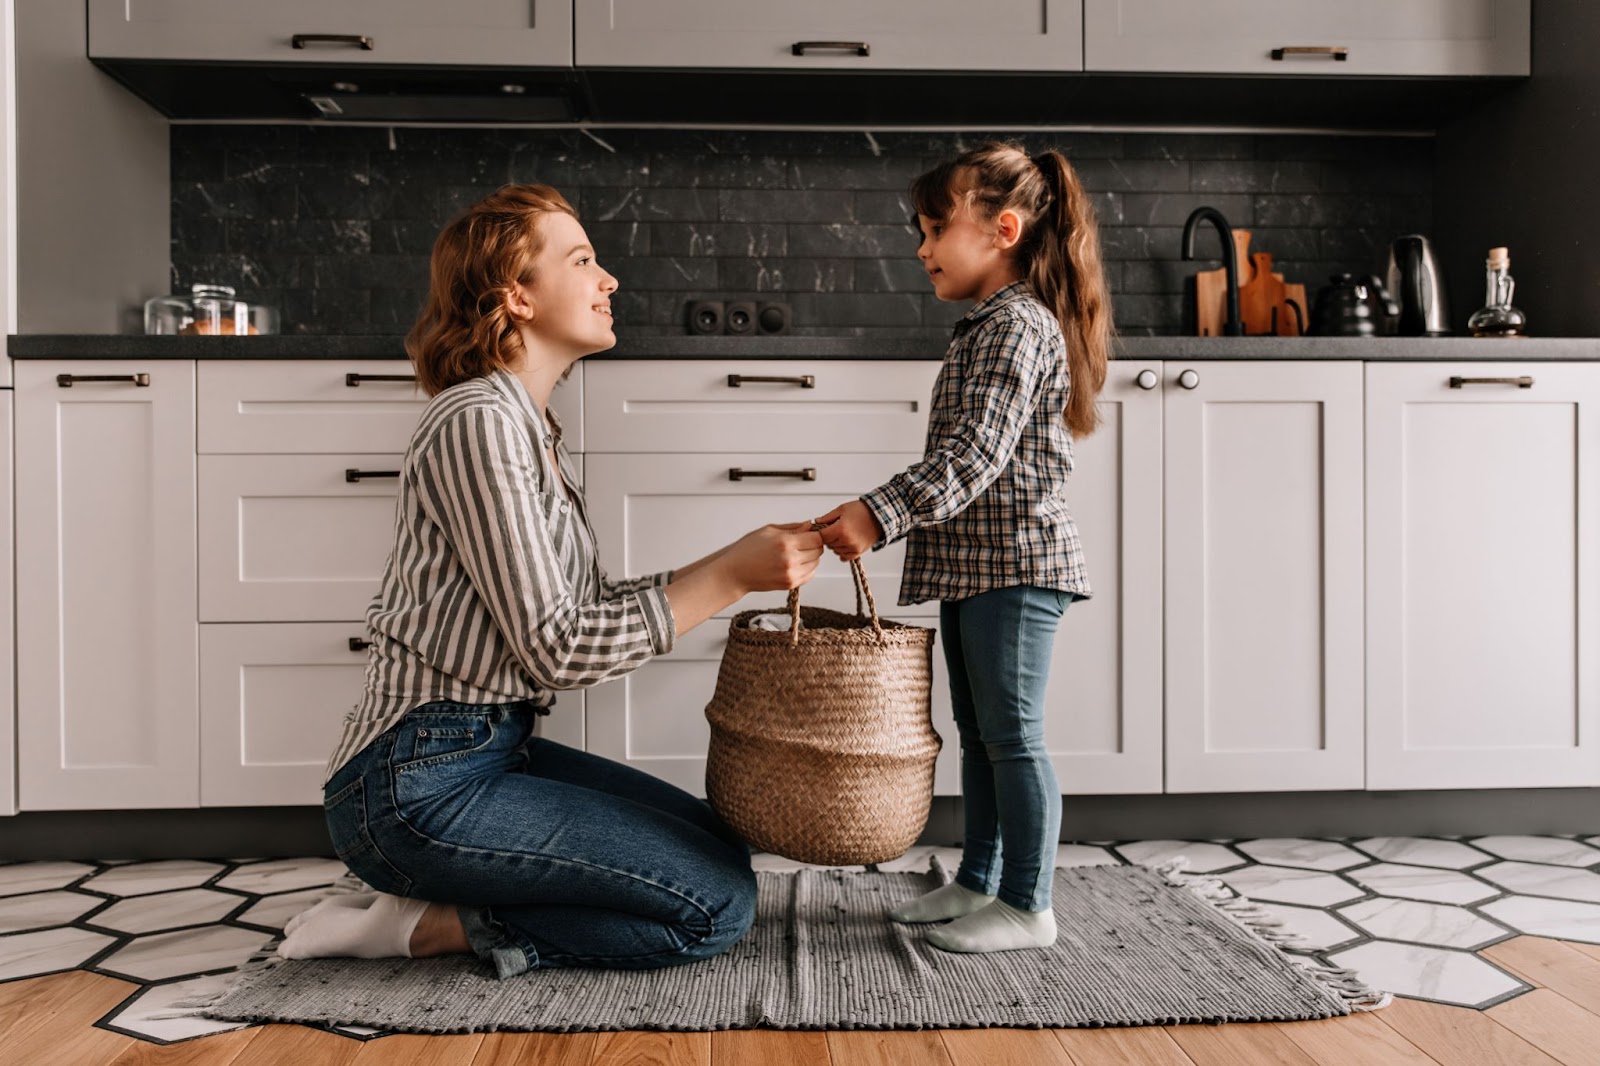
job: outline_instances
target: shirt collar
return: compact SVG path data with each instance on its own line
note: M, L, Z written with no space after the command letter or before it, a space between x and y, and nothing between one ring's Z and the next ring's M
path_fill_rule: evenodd
M1028 290L1026 281L1019 280L1001 287L976 304L956 323L954 331L957 336L965 333L1006 304L1027 294Z
M497 367L487 376L496 389L509 398L523 413L535 431L535 436L547 448L563 434L559 417L551 407L541 412L515 373L503 367Z

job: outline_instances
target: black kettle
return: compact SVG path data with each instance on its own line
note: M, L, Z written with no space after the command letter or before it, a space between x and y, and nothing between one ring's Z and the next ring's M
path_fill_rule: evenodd
M1311 335L1334 336L1380 336L1393 335L1400 309L1376 276L1341 273L1330 276L1330 284L1319 289L1314 302L1307 331Z

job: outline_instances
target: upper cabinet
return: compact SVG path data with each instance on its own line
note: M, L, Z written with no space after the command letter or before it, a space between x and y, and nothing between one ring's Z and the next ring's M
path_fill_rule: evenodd
M580 67L624 67L1008 71L1082 71L1082 0L990 0L982 5L957 0L815 0L802 4L750 4L744 0L574 0L576 61Z
M456 0L446 5L433 0L277 0L269 5L252 0L88 0L90 57L101 58L355 64L446 64L466 66L571 67L573 0Z
M1083 0L1084 69L1093 72L1119 72L1357 76L1527 76L1530 72L1531 0L1344 0L1340 3L1308 0Z

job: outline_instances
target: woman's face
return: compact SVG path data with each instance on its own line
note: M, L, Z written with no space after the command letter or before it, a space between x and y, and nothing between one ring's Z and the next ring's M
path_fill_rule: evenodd
M610 298L618 288L618 281L600 266L581 223L565 213L552 212L541 217L543 247L534 259L534 283L518 285L519 294L531 308L531 319L522 327L541 345L575 357L609 349L615 345Z

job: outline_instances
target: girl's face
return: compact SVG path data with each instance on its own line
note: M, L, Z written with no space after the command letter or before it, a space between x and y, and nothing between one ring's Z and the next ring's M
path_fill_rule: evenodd
M615 346L610 299L619 286L617 280L599 265L582 225L570 215L553 211L541 217L544 245L534 259L534 284L519 284L511 303L513 312L525 317L518 305L525 302L532 319L525 322L522 329L544 348L575 358Z
M1011 210L1001 211L992 224L979 223L965 207L959 207L950 219L937 219L919 214L916 219L923 238L916 254L930 277L936 296L945 301L981 300L999 288L1021 278L1012 252L1020 234L1020 218Z

